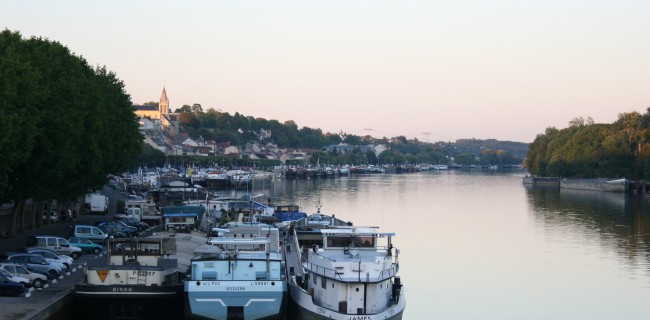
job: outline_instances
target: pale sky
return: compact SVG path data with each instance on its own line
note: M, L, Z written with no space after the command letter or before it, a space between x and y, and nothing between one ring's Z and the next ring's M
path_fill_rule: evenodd
M564 128L573 117L591 117L598 123L611 123L623 112L644 112L650 105L650 1L646 0L446 1L373 0L363 1L243 1L116 1L4 1L0 2L0 27L20 32L24 37L41 36L61 43L93 65L104 65L123 80L134 104L158 100L165 85L172 111L186 104L200 103L205 108L281 121L294 120L298 126L352 134L393 137L399 135L431 142L471 138L531 142L549 126Z

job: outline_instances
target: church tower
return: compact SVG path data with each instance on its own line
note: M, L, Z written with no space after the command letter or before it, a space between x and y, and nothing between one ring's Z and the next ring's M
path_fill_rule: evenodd
M166 93L165 87L163 87L163 89L161 97L159 102L160 118L162 119L164 116L169 114L169 100Z

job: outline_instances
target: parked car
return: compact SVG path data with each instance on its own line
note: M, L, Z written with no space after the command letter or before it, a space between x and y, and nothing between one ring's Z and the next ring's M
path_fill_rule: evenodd
M71 246L67 240L61 237L42 235L37 236L32 236L28 237L27 244L29 247L38 248L48 249L60 254L68 255L74 259L77 259L81 254L81 249L75 246Z
M113 219L121 222L128 226L136 228L139 232L143 232L149 228L148 224L140 221L135 218L121 215L116 215Z
M24 292L25 288L23 284L13 281L9 279L2 275L0 275L0 293L5 294L7 294L13 296L19 296Z
M73 264L73 260L70 256L57 254L57 253L53 251L48 249L34 248L26 248L26 252L40 255L47 259L48 261L52 261L60 263L65 266L65 271L67 271L71 268Z
M140 232L139 228L134 226L131 226L127 224L123 221L118 220L114 222L116 222L124 227L132 230L135 231L135 235L138 235Z
M109 226L105 224L104 224L96 226L101 230L101 231L105 233L111 238L122 238L127 237L125 233L120 231L115 228L109 228Z
M68 241L71 245L76 246L82 249L82 252L98 254L104 251L104 246L93 242L89 238L81 237L74 236L69 238L68 237Z
M138 230L135 228L127 226L119 221L106 221L98 223L97 227L111 235L115 237L132 237L137 236Z
M70 236L75 237L82 237L90 240L98 244L103 244L109 235L96 226L84 225L72 225L71 228Z
M48 281L47 276L36 272L31 272L28 268L21 264L15 263L0 263L0 268L6 271L10 274L14 276L18 276L29 279L30 286L37 288L41 288Z
M43 221L45 224L48 218L50 223L55 223L59 222L59 217L57 212L55 211L50 211L49 214L46 212L43 213Z
M29 279L23 277L17 276L15 276L11 274L5 270L0 268L0 275L1 275L12 281L17 282L22 284L26 287L30 286L30 282Z
M49 277L47 271L40 270L31 268L27 263L20 261L16 261L0 260L0 263L7 264L13 264L19 266L21 266L30 272L33 273L44 276L46 280L49 280Z
M26 264L30 268L34 270L38 270L46 273L49 279L54 279L63 273L63 271L59 264L51 263L41 256L35 254L23 253L2 253L0 256L0 260L6 260L9 262L21 262Z

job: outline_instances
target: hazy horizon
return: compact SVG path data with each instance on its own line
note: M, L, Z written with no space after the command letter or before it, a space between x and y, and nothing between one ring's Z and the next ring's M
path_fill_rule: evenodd
M216 110L281 121L294 120L299 127L319 128L325 132L385 137L404 136L430 142L476 138L530 143L548 127L565 128L574 117L592 117L596 123L613 123L621 112L644 112L650 105L650 22L650 1L586 1L538 2L465 0L452 2L362 0L319 2L297 1L123 1L101 2L75 1L55 2L38 0L0 3L0 28L18 31L26 38L36 36L58 41L93 65L104 65L122 80L135 105L158 100L165 85L172 110L197 103Z

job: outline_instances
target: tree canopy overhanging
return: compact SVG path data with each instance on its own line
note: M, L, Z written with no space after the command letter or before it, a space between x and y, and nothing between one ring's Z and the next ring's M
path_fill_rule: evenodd
M130 97L125 91L123 82L103 66L91 67L86 60L70 52L68 48L57 42L35 37L24 39L19 33L5 30L0 33L0 115L0 201L19 201L29 198L38 200L47 199L72 200L93 188L97 188L105 184L107 173L124 171L132 164L132 160L141 150L142 136L139 132Z

